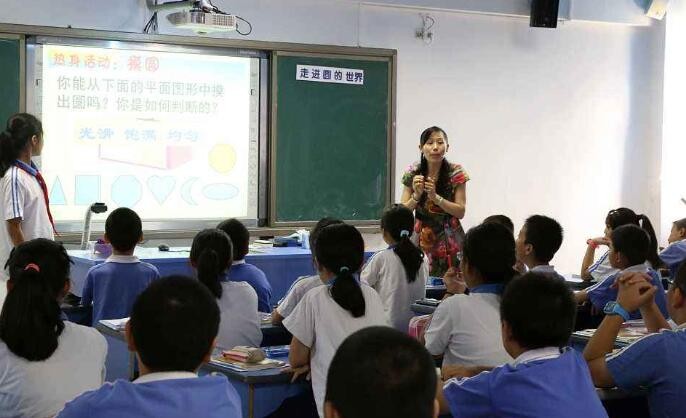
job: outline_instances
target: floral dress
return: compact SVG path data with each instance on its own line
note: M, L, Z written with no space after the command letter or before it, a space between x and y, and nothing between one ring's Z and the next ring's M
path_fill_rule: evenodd
M445 212L427 197L422 204L417 206L415 210L416 219L413 239L426 254L430 264L430 276L442 277L450 266L458 267L459 263L457 255L461 252L465 234L459 219ZM461 184L465 184L470 178L461 165L457 164L450 164L450 171L449 175L451 191L450 196L441 196L453 202L456 189ZM407 168L402 178L402 184L407 187L412 188L413 177L418 173L419 164L415 163Z

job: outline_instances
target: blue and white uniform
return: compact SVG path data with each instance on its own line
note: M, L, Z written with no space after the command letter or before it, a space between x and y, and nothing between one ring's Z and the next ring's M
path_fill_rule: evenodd
M659 255L660 259L666 264L670 271L670 276L674 278L680 265L686 260L686 240L681 240L671 244L662 251Z
M608 250L586 270L592 276L592 280L596 282L602 281L609 276L617 273L620 270L611 266L609 256L610 251Z
M67 404L57 417L64 418L98 417L103 418L151 418L155 417L176 418L198 417L209 418L242 418L240 399L236 391L225 376L212 376L198 377L195 373L183 372L160 372L142 376L132 383L121 379L111 383L107 383L97 390L87 392Z
M112 255L103 263L93 267L88 271L82 293L82 303L85 307L93 303L93 325L97 324L100 319L116 319L129 317L135 301L139 294L143 292L152 281L160 278L160 273L156 267L148 263L140 261L137 256Z
M625 273L635 272L646 273L650 276L652 285L657 286L659 291L655 295L655 301L659 308L665 318L669 317L666 306L666 299L664 289L659 274L644 264L632 266L608 277L602 281L586 289L589 300L596 309L602 311L606 304L611 301L616 301L618 290L612 286L618 277ZM630 313L631 319L639 319L642 317L639 310Z
M553 265L538 265L530 269L529 272L537 273L565 281L564 276L560 275L555 269Z
M646 336L617 352L606 357L607 367L616 385L621 388L626 389L647 388L650 417L655 418L682 417L686 416L686 384L686 364L683 360L686 356L686 324L682 324L675 330L664 330L657 334L651 334Z
M567 418L607 418L607 414L597 395L586 363L579 353L567 348L562 350L556 347L547 347L540 349L527 351L519 356L514 362L480 374L471 378L451 379L444 386L444 395L449 404L453 418L525 418L544 417Z
M260 269L253 265L245 262L245 260L234 261L228 271L228 279L231 281L241 281L249 283L254 289L257 294L258 300L258 311L266 313L271 313L272 309L271 304L272 287L265 275Z

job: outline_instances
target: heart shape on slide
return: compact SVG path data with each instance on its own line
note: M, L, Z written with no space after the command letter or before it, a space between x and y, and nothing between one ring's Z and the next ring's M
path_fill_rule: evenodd
M154 198L155 198L160 205L164 203L168 198L171 194L176 184L176 179L170 176L150 176L147 181L147 185Z

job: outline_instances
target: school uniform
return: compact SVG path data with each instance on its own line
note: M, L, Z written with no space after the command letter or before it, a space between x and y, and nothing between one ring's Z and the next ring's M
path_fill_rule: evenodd
M616 385L624 389L647 388L650 417L655 418L682 417L686 416L686 384L686 364L683 360L686 356L686 324L682 324L674 330L664 330L660 333L647 335L614 354L606 356L607 367Z
M106 339L95 329L64 321L65 327L58 339L58 347L49 358L43 361L29 361L12 353L4 342L0 341L0 417L5 418L13 417L42 418L53 416L61 410L66 402L86 391L95 389L101 386L104 379L104 372L107 349Z
M93 303L93 326L103 319L115 319L129 317L135 301L139 294L143 292L152 281L161 278L158 269L151 264L139 260L135 255L112 255L103 263L92 267L87 273L84 287L82 291L82 303L85 307Z
M515 418L553 417L560 418L607 418L607 414L597 395L586 363L580 354L569 348L547 347L540 349L527 351L519 356L513 362L469 378L449 380L444 387L444 394L454 418L500 417Z
M348 336L361 329L371 326L388 326L388 321L378 294L371 288L365 284L360 285L366 305L363 317L354 318L350 312L342 308L332 297L328 286L317 287L309 291L289 316L284 319L283 324L288 331L303 344L311 349L311 355L310 362L313 392L317 405L319 415L323 417L324 403L327 375L330 364L336 351L340 345Z
M500 303L503 284L484 284L470 289L470 295L458 294L454 295L442 301L435 311L424 337L427 350L434 356L444 355L443 364L457 364L467 366L497 366L513 360L505 350L502 343L500 313Z
M43 179L33 161L30 165L17 160L4 174L0 181L0 192L3 196L0 200L0 211L3 217L2 221L21 218L21 228L26 241L37 238L54 239L54 232L46 196L38 179ZM0 230L0 268L0 275L2 279L7 280L9 276L3 268L14 246L5 225Z
M550 265L538 265L530 269L529 272L538 273L552 278L564 281L566 279L555 270L554 266Z
M616 274L619 270L611 266L609 256L610 251L608 249L600 258L587 269L587 271L591 276L593 281L599 282L611 275Z
M177 418L197 417L210 418L242 418L240 397L224 375L198 377L195 373L183 372L161 372L144 375L132 382L121 379L104 385L95 391L87 392L66 405L57 417L64 418L85 418L89 417L108 418L150 418L154 417Z
M684 240L678 241L671 244L658 254L660 258L670 270L670 275L673 279L675 277L679 267L686 259L686 239Z
M231 282L224 276L222 280L222 296L217 301L220 311L220 325L217 337L217 345L222 348L230 349L236 346L246 346L259 347L262 340L262 334L260 326L260 318L257 308L258 304L257 295L253 288L247 282Z
M291 286L282 300L278 304L276 310L278 314L285 318L289 316L308 291L312 289L323 285L323 283L318 275L312 276L303 276L297 279Z
M271 306L270 302L272 293L272 288L264 273L260 269L253 265L245 262L245 260L241 260L237 261L234 261L228 272L228 278L232 281L241 281L249 283L254 289L257 294L258 300L258 308L260 312L271 313Z
M391 247L375 254L368 262L362 271L360 277L362 281L370 286L378 292L391 326L398 330L407 333L410 319L415 316L410 307L416 300L423 299L426 293L426 284L429 273L429 264L427 259L423 261L413 282L408 282L407 274L401 260Z
M617 278L626 273L634 272L647 273L651 278L651 284L657 287L658 291L655 295L655 301L663 315L668 319L669 315L666 306L666 298L660 275L655 271L643 264L632 266L607 277L602 281L586 289L589 300L596 309L602 311L606 304L611 301L616 301L618 290L612 287ZM630 319L641 319L641 315L639 310L630 313Z

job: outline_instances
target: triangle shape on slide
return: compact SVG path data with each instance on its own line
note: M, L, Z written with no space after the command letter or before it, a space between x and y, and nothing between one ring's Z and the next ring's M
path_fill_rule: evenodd
M57 176L49 194L50 205L67 205L65 193L60 180Z

